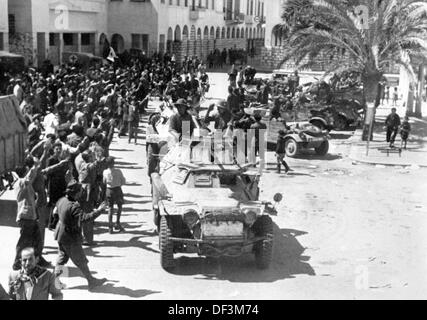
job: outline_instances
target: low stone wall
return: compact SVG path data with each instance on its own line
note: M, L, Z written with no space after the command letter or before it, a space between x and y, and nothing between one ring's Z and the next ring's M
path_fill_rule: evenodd
M260 64L266 67L274 69L287 69L292 70L296 69L295 62L291 60L282 65L282 62L285 56L285 48L281 47L274 47L270 48L262 47L260 54ZM344 55L338 56L339 55L332 56L324 54L321 54L316 60L314 65L309 69L305 69L308 71L326 71L331 64L331 63L339 61L348 61L348 55ZM399 67L395 66L391 66L386 72L392 74L399 74ZM308 58L307 60L302 62L303 63L308 62Z

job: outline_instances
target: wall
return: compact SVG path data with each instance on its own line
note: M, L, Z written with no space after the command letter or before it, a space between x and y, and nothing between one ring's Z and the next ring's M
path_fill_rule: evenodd
M152 52L157 50L158 34L158 25L157 21L160 19L164 19L164 17L160 17L157 9L155 5L157 1L143 2L130 2L130 0L124 0L122 1L117 1L109 2L108 7L108 30L109 40L115 34L121 35L124 39L125 45L124 43L125 49L130 49L132 44L132 34L149 34L149 50Z
M265 7L267 19L266 24L265 46L270 49L273 45L273 39L272 35L274 27L282 22L281 16L283 11L282 7L286 0L269 0L265 2Z
M2 41L2 43L0 43L0 50L8 51L9 47L8 38L9 27L8 26L8 0L0 0L0 34L2 34L0 41Z

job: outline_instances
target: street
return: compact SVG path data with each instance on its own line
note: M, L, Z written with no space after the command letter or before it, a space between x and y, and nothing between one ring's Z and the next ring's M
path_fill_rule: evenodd
M256 269L253 255L236 258L206 259L195 256L176 256L177 266L173 273L168 273L160 267L158 240L154 227L144 139L144 121L140 128L138 145L127 144L127 138L115 138L110 151L117 160L117 167L122 169L128 183L124 189L126 202L122 220L126 233L109 235L106 214L97 220L95 239L97 246L85 250L95 276L109 279L107 284L91 293L87 291L86 281L75 266L70 262L62 280L68 288L64 292L64 299L102 300L115 299L180 299L189 300L210 299L214 300L253 299L423 299L427 298L427 276L425 272L427 265L427 199L424 194L427 187L427 170L422 168L380 167L356 164L348 157L349 147L345 140L352 136L352 132L334 134L329 155L322 158L309 153L297 159L290 159L289 164L294 171L287 175L276 174L276 162L273 151L268 154L268 167L261 180L262 200L271 201L276 192L284 194L284 201L278 205L279 216L274 217L275 229L274 256L271 268L263 272ZM7 288L7 278L12 266L19 230L16 226L13 193L8 192L0 201L0 231L2 244L0 248L0 283ZM211 74L212 89L205 104L226 96L226 76L222 74ZM52 232L46 234L45 258L54 264L56 257L56 247Z

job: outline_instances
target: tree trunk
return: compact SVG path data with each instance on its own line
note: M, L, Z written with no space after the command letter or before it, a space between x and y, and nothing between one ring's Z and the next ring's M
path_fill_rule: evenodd
M416 104L415 111L415 116L419 118L423 117L422 116L422 107L424 91L425 81L425 70L426 66L422 63L419 68L418 77L418 91Z
M363 77L362 81L364 86L365 108L365 116L366 118L368 108L372 108L376 110L380 104L381 100L381 87L380 82L383 75L378 72L376 73L371 73ZM367 142L369 135L370 129L373 128L375 121L375 115L371 122L370 119L365 119L364 123L362 140ZM371 131L370 141L374 140L373 139L373 135Z

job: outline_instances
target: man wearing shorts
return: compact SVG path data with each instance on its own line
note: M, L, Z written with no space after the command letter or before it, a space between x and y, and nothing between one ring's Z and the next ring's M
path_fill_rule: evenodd
M123 232L125 231L121 225L120 220L122 212L122 208L124 203L124 197L122 189L122 186L126 184L126 180L121 170L116 168L115 167L115 162L114 158L110 157L106 160L108 168L104 171L103 176L104 183L107 188L106 195L109 206L109 230L110 234L114 234L114 228L116 231ZM113 224L114 206L117 205L117 217L116 224L113 229Z

